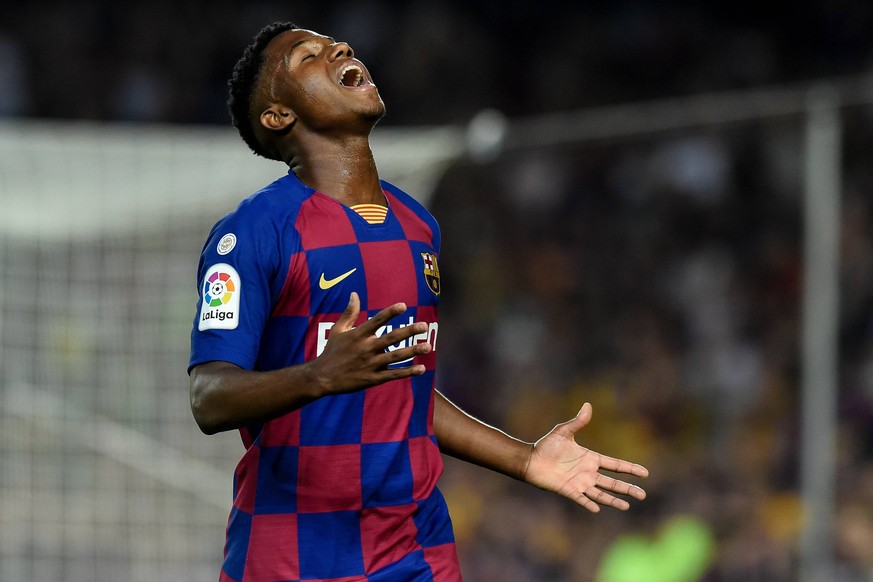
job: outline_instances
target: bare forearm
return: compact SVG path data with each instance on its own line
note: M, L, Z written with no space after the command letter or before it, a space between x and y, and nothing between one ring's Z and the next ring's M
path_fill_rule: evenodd
M204 433L209 434L235 429L280 416L297 409L321 396L319 381L311 372L309 363L268 372L256 372L244 370L225 362L211 362L192 369L190 381L191 408L198 425Z
M532 450L532 444L522 441L478 420L462 411L437 391L435 396L434 419L435 434L441 451L451 456L501 473L523 481Z

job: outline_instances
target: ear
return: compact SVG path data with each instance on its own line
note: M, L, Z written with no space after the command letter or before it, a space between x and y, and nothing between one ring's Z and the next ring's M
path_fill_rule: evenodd
M260 114L260 122L263 127L272 132L280 132L289 128L295 123L297 118L293 111L282 105L273 103Z

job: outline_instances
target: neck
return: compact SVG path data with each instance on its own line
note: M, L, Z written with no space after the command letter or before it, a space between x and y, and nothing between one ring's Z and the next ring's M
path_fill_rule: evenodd
M299 144L294 153L285 159L290 168L304 184L349 206L365 203L385 204L385 200L383 195L375 162L366 136L359 136L338 140L319 136Z

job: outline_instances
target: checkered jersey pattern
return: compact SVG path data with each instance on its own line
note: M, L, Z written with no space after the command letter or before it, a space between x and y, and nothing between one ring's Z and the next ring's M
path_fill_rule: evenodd
M390 211L383 224L370 224L351 209L305 186L291 173L242 202L238 208L215 225L201 255L198 283L207 280L216 265L238 277L239 304L233 329L199 329L195 320L189 369L205 361L228 361L245 369L270 370L310 361L322 351L332 326L346 308L352 290L360 294L362 311L358 324L389 305L403 300L409 310L382 327L377 335L414 322L428 322L428 330L389 350L428 340L436 349L415 359L427 368L424 375L398 380L358 392L322 398L292 413L240 431L246 450L235 472L233 505L228 525L221 581L447 581L460 580L451 525L444 499L435 485L443 468L433 429L434 383L438 337L438 296L425 278L425 262L436 262L440 243L437 222L418 202L386 182L382 184ZM231 233L234 246L226 244Z

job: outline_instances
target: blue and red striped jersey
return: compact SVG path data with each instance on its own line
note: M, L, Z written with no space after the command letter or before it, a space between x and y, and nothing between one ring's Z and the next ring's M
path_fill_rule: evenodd
M440 235L437 222L420 203L387 182L381 183L389 208L383 223L371 224L352 209L306 186L290 173L251 196L214 226L201 254L198 278L199 301L193 331L189 368L210 361L227 361L247 370L273 370L309 361L322 353L332 326L347 306L352 290L361 297L361 321L401 300L409 309L378 330L377 335L414 322L428 322L428 330L390 349L428 340L435 349L415 361L426 366L426 374L391 382L357 392L321 398L292 413L240 430L245 450L235 472L233 505L228 523L222 581L460 581L452 529L446 505L436 485L443 468L433 429L434 384L438 338L439 254Z

